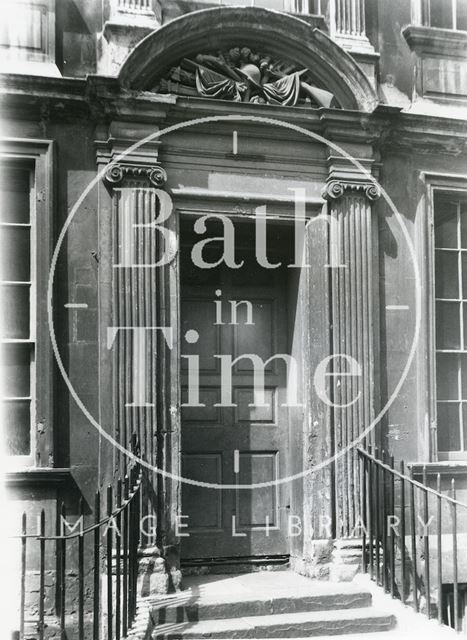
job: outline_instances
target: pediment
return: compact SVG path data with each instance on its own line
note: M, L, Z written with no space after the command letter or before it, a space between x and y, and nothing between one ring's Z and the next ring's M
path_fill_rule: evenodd
M119 76L120 85L125 89L163 92L181 95L195 95L239 102L262 101L271 104L336 107L371 112L378 105L378 98L373 85L354 59L323 32L295 16L256 7L229 7L224 6L192 12L173 20L144 38L129 55L122 66Z

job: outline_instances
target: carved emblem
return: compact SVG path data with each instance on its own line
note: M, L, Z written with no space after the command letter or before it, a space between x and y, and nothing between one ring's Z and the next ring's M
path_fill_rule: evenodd
M289 106L339 107L332 93L313 86L308 69L298 69L293 65L273 59L270 55L254 52L248 47L235 47L226 52L199 54L193 59L185 58L154 86L153 90L157 92L211 98L236 102L243 102Z

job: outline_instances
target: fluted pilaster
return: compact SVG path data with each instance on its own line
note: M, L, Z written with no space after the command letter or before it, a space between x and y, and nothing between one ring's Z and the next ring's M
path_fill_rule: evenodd
M379 197L379 189L374 183L364 180L333 177L326 185L325 196L329 203L329 212L334 220L331 230L331 249L339 258L331 273L332 307L332 347L334 359L333 394L333 413L334 447L337 454L345 452L335 463L336 483L336 511L338 536L351 536L358 522L360 492L357 460L352 444L373 420L377 403L377 379L374 342L377 323L378 296L377 255L377 243L371 204ZM363 441L371 441L371 435Z

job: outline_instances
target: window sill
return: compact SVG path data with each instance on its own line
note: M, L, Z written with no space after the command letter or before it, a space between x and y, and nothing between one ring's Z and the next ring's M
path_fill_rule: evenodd
M28 468L6 471L4 475L5 483L7 487L18 486L58 486L72 481L71 469L67 468L47 468Z
M409 25L403 29L402 33L410 49L419 55L427 54L450 57L467 57L467 31L461 31L431 27L413 25Z
M455 475L467 475L467 459L454 461L453 460L424 463L418 462L406 465L413 470L414 477L418 479L423 475L424 468L428 477L439 474L452 476Z
M52 62L40 62L36 61L16 60L3 59L0 64L0 73L11 74L57 78L61 78L62 74L56 65Z

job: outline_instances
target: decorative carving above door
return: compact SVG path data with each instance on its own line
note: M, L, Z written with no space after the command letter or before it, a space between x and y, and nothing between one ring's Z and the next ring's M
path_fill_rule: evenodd
M256 51L244 46L214 53L200 53L193 58L184 58L156 83L152 90L156 92L217 99L229 101L288 106L329 107L340 108L333 94L315 86L308 69L300 69L295 65L278 59L264 52Z

